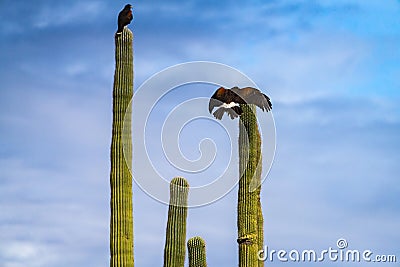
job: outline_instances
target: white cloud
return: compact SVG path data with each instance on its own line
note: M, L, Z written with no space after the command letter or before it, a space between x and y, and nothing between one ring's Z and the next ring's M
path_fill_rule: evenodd
M104 9L104 5L98 1L79 1L72 3L72 5L58 5L55 3L51 6L43 6L39 12L34 19L33 25L37 28L41 29L49 27L64 25L72 23L82 22L84 23L93 20L99 16Z
M0 257L2 260L2 266L7 267L20 267L29 266L33 267L50 266L58 261L62 255L55 254L55 249L51 246L42 243L27 241L11 241L4 244L0 244Z

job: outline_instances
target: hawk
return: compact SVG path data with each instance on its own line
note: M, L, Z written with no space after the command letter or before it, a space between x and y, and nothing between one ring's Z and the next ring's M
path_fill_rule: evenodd
M133 14L131 8L132 10L132 5L128 4L127 4L119 14L118 17L118 28L116 34L117 35L121 35L124 28L126 26L131 23L131 22L133 18Z
M221 120L225 112L233 119L241 115L243 111L240 105L245 104L253 104L260 108L263 111L270 111L272 108L272 104L269 97L256 88L248 87L242 88L234 87L230 89L226 89L222 87L219 87L212 96L209 102L209 112L211 113L215 107L217 110L213 114L215 118Z

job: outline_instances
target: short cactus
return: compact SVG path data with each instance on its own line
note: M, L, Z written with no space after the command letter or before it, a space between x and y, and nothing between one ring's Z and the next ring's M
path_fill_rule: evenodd
M184 267L186 248L186 230L187 208L187 204L189 185L185 179L181 177L175 177L170 183L170 201L169 205L167 226L166 233L166 238L164 252L164 267Z
M201 237L197 236L198 237L193 237L188 240L187 245L188 249L189 267L207 267L206 258L205 242Z
M239 261L239 267L255 267L262 266L262 262L258 260L257 254L262 246L263 238L262 215L260 199L261 151L261 139L258 127L256 113L254 105L241 105L244 113L240 116L239 133L239 172L241 176L239 181L238 202L238 219L237 223L238 227Z

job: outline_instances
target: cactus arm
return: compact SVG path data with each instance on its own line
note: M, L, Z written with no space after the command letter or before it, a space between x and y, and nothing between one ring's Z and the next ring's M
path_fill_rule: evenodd
M111 166L110 177L111 197L110 204L111 208L110 229L110 267L130 266L134 267L133 244L133 222L132 199L132 176L130 170L132 162L132 152L131 127L123 127L124 116L129 116L125 122L131 123L131 109L128 107L133 94L133 34L128 28L124 28L122 35L115 39L115 58L116 62L113 89L113 117L112 130L111 153ZM122 130L128 131L123 134L128 138L122 139ZM129 150L124 152L124 147Z

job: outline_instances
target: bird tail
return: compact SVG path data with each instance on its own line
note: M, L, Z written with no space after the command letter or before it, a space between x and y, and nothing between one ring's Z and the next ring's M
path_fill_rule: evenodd
M224 114L225 110L225 108L221 108L223 107L219 108L213 113L213 114L215 118L221 120Z
M222 107L218 108L213 114L215 118L221 120L225 112L227 112L227 113L231 119L234 119L241 115L243 112L242 108L239 106L235 106L231 108L226 108Z

